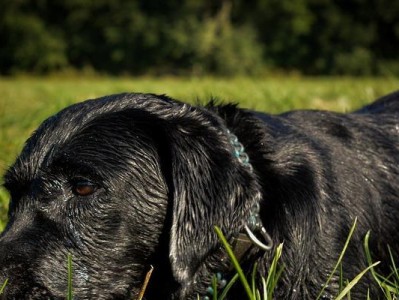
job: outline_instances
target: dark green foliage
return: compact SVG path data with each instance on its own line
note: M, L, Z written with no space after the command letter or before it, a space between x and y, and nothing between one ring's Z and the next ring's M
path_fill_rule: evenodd
M61 35L61 31L52 26L48 27L45 19L33 11L31 12L23 10L21 6L14 4L5 5L5 9L0 14L0 37L2 46L0 52L0 64L1 72L6 74L11 72L20 71L29 71L37 73L41 73L65 67L67 66L67 62L65 42Z
M399 2L384 0L257 0L250 3L242 0L195 1L191 0L175 1L147 0L135 1L20 0L0 0L1 9L0 16L0 74L10 74L18 72L46 73L70 68L79 70L86 69L116 74L165 74L200 74L209 73L225 75L250 74L273 70L297 71L308 74L399 75L398 51L399 41Z
M248 7L244 14L248 21L253 20L261 39L262 44L265 50L265 58L277 67L289 69L296 69L309 74L344 74L363 75L389 73L399 74L397 65L394 70L389 68L389 61L396 61L399 57L396 50L399 44L399 4L392 4L387 0L378 1L374 0L300 0L296 1L284 0L258 0L256 6L246 6L243 1L242 8Z

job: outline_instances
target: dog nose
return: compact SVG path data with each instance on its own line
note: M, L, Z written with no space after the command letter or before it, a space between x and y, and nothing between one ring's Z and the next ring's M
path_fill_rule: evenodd
M32 250L32 246L26 243L22 243L18 241L3 243L2 244L0 240L0 271L4 269L7 266L15 264L20 264L26 262L28 257L31 257Z
M20 242L4 242L0 240L0 290L5 283L3 292L0 296L0 300L7 299L22 299L18 297L14 294L18 291L17 284L19 285L24 280L26 280L28 273L27 273L29 261L27 254L30 251Z
M34 242L26 238L30 232L22 232L14 230L10 228L1 234L0 239L0 272L9 272L9 270L18 266L19 268L30 263L28 262L33 258L35 254L34 247Z
M20 256L20 254L17 254L17 249L15 249L8 244L6 243L2 243L0 242L0 287L2 286L2 282L1 281L5 281L7 277L7 270L12 266L16 256Z

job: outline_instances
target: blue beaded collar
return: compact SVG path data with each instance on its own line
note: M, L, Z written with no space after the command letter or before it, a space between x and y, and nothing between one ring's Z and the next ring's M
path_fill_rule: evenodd
M250 211L251 212L244 226L245 233L240 233L238 237L234 239L234 253L237 258L242 257L249 248L254 245L265 251L271 250L273 246L273 242L263 225L260 218L260 204L259 206L260 194L259 198L252 207ZM242 143L240 143L237 136L227 130L227 133L230 143L233 147L233 154L243 166L247 168L252 174L253 170L253 167L250 162L248 156ZM215 274L216 285L218 289L223 289L226 285L227 281L223 278L222 273L219 272ZM202 298L204 300L210 300L215 291L212 286L209 286L206 291L207 295ZM262 237L263 241L262 241L257 237L256 233Z

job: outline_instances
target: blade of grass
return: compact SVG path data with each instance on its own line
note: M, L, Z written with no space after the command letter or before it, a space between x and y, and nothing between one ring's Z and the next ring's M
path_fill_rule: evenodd
M258 300L262 300L261 297L260 291L257 289L254 291L254 294L256 298L254 299Z
M218 286L217 275L214 275L212 278L212 286L213 292L212 297L213 295L212 299L214 300L218 300Z
M68 279L67 296L67 300L71 300L73 299L72 282L72 254L70 253L68 253L68 260L67 264L68 274Z
M252 277L252 292L255 296L256 294L256 289L257 291L256 284L256 275L257 267L257 263L255 263L253 267L252 274L251 279ZM258 300L258 297L257 298Z
M150 269L146 274L144 281L139 293L137 300L142 300L144 296L146 290L151 277L152 273L154 269L154 268L151 264Z
M8 279L6 279L2 285L0 289L0 296L2 294L8 282Z
M341 262L340 266L340 270L339 283L339 291L341 292L344 288L344 284L343 271L343 267Z
M399 292L399 288L398 284L399 278L399 272L395 262L395 260L392 253L391 249L388 245L388 249L390 256L391 262L393 270L393 273L395 276L394 284L397 291Z
M263 300L268 300L267 287L266 281L264 277L262 277L261 280L262 280L263 294Z
M339 295L337 296L335 300L340 300L347 295L350 291L367 272L374 267L380 263L379 261L368 267L360 273L350 282L349 282Z
M317 299L321 299L320 298L323 294L325 290L329 284L337 269L341 263L350 241L356 227L357 222L357 218L355 218L354 223L351 228L347 239L342 250L338 260L334 268L323 287L318 296Z
M218 300L224 300L227 295L227 294L231 288L237 280L239 277L238 273L237 275L236 273L223 290Z
M351 293L350 295L351 287L348 291L346 299L349 300L351 300ZM346 286L348 286L350 284L348 279L347 281L346 279ZM342 292L343 291L339 292L342 293Z
M386 278L381 277L375 270L374 268L371 268L371 273L377 283L384 292L387 299L391 299L392 298L391 294L398 295L398 290L394 287L398 285L394 283L389 280L390 276ZM372 263L371 252L370 254L369 246L370 230L366 235L364 241L364 248L368 264L371 265Z
M245 290L248 296L248 298L252 300L255 299L250 286L241 267L238 262L230 246L219 227L215 226L215 230L227 253L233 265L237 272Z
M277 284L277 282L283 270L283 268L278 269L278 262L281 256L283 247L283 244L280 244L276 249L274 257L271 265L269 269L268 275L266 281L266 287L268 298L272 299L273 297L273 292Z

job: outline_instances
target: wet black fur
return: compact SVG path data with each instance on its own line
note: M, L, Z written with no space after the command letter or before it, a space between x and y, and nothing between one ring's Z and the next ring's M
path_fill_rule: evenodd
M9 223L0 238L0 284L8 277L9 281L2 299L64 299L67 285L67 253L73 255L73 286L76 299L132 299L138 292L150 265L156 267L146 293L147 299L197 299L197 294L204 295L214 272L222 272L225 277L229 277L229 264L213 229L217 224L230 240L242 231L251 209L261 194L261 218L275 245L285 243L281 263L285 267L276 292L276 299L315 299L336 263L353 222L357 218L358 224L343 261L343 277L351 279L367 267L362 244L366 231L371 231L371 247L373 259L383 261L379 271L389 275L389 244L396 259L399 253L399 93L393 93L354 113L342 114L324 111L296 111L278 115L262 114L240 109L233 105L194 107L165 97L145 94L121 94L84 102L69 107L44 122L27 142L22 152L5 176L5 185L12 195L9 214ZM254 263L258 261L259 272L265 275L273 256L273 251L264 252L255 247L241 263L250 272ZM254 169L253 174L233 156L227 128L239 137ZM369 288L373 300L382 294L371 277L367 274L351 293L352 299L364 299ZM89 182L95 185L95 192L88 196L80 196L73 192L77 182ZM337 295L339 277L338 273L324 292L325 299ZM239 290L230 294L230 299L244 299Z

